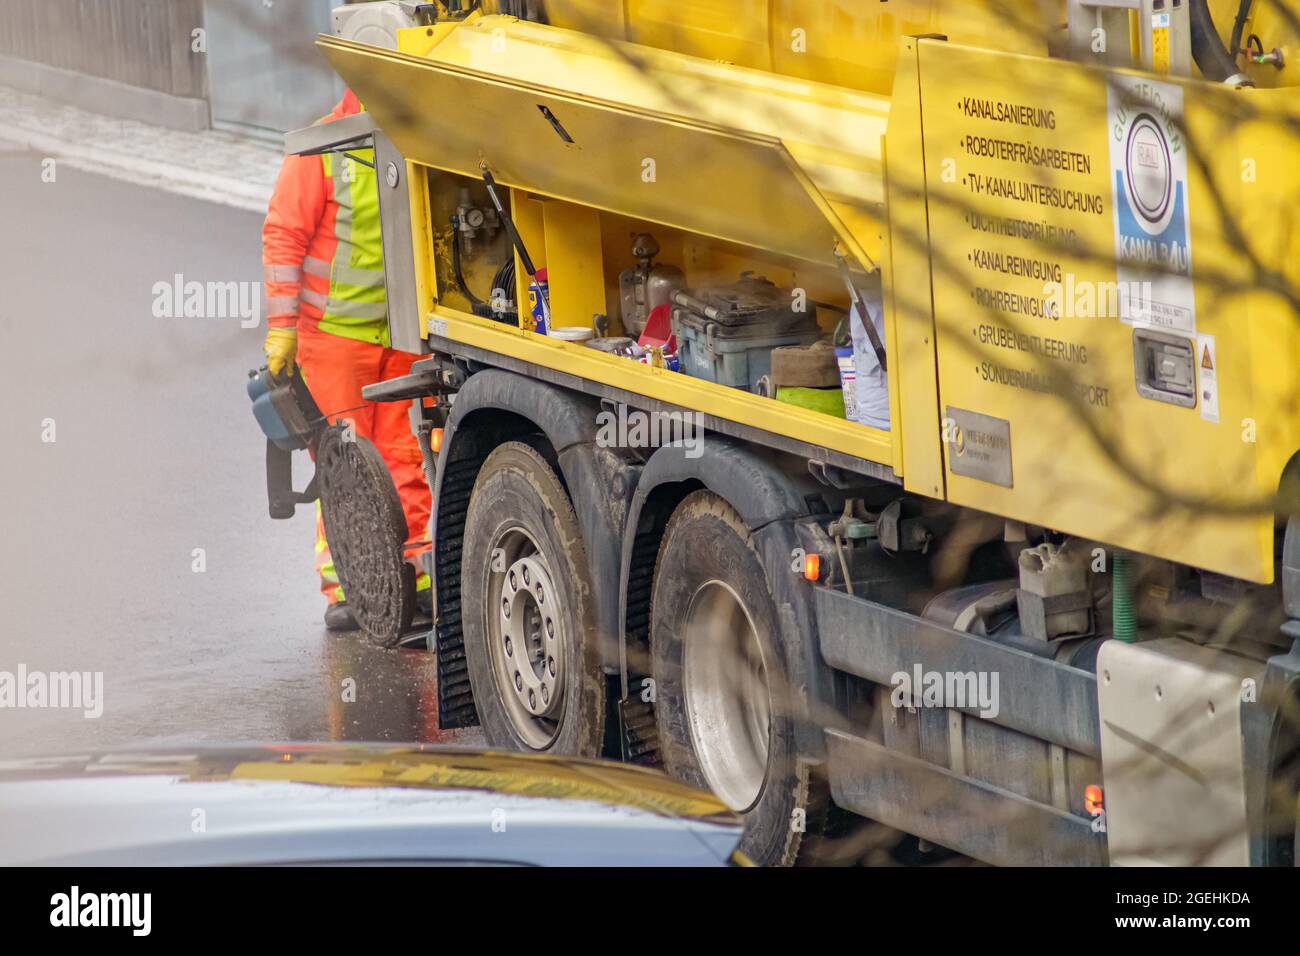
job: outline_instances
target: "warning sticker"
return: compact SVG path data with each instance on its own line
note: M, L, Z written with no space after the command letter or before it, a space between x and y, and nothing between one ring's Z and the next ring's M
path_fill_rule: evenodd
M1135 77L1113 76L1110 80L1108 116L1118 285L1129 292L1121 301L1121 318L1125 323L1196 333L1189 213L1187 157L1181 125L1183 90L1178 86Z
M1164 74L1168 74L1170 70L1170 14L1166 12L1153 14L1152 19L1152 38L1153 72Z
M1201 416L1203 420L1217 424L1220 420L1219 411L1219 391L1217 381L1217 355L1215 349L1215 336L1201 333L1197 338L1198 371L1197 375L1200 400Z

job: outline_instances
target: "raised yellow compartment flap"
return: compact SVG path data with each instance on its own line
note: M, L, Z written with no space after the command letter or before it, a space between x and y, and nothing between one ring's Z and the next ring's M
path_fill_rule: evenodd
M887 99L500 17L486 17L456 29L424 58L323 37L319 43L332 64L408 158L433 167L476 177L484 160L504 185L807 261L831 265L837 239L868 264L879 257L883 194L879 144L888 116Z

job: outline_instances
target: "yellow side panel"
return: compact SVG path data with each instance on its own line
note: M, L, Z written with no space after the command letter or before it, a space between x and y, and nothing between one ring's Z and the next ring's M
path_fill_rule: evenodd
M406 28L397 31L397 47L400 52L418 56L427 56L431 50L463 25L470 23L482 16L480 12L476 11L463 21L457 22L440 22L433 25Z
M1300 445L1296 437L1296 418L1300 405L1300 298L1300 229L1296 229L1295 214L1300 208L1300 102L1291 88L1277 88L1251 94L1251 101L1261 107L1246 120L1232 118L1235 149L1225 149L1220 160L1225 176L1235 172L1240 182L1241 204L1231 207L1236 227L1233 237L1248 253L1240 264L1240 288L1222 297L1224 309L1244 318L1249 333L1252 379L1256 384L1251 416L1235 423L1244 441L1252 440L1258 456L1258 487L1271 488ZM1300 510L1300 501L1284 502L1280 511Z
M689 4L676 0L625 0L628 27L627 39L634 42L759 69L770 69L772 57L769 45L768 0L693 0Z
M857 0L773 0L772 46L776 71L884 94L891 91L902 37L940 33L955 42L993 49L1045 54L1047 37L1065 20L1046 16L1052 5L1033 0L890 0L886 3Z
M935 41L921 41L920 68L941 410L944 416L948 498L953 502L1237 577L1267 583L1273 576L1273 501L1282 464L1300 444L1295 315L1280 296L1248 293L1288 260L1276 224L1264 242L1239 238L1238 210L1257 208L1257 218L1298 207L1295 133L1284 134L1276 111L1254 141L1242 135L1244 117L1283 102L1197 82L1162 82L1056 61L994 54ZM1155 333L1193 360L1157 358L1160 373L1193 375L1181 405L1140 394L1135 344ZM1238 145L1268 158L1268 179L1249 192ZM1129 261L1146 254L1156 266L1116 265L1121 252Z
M546 0L550 24L607 38L632 41L655 47L855 89L888 94L892 88L900 40L910 35L943 34L955 42L1023 53L1046 53L1046 38L1058 33L1065 20L1063 0L778 0Z
M549 202L543 204L546 255L551 305L556 315L564 317L563 325L594 327L594 315L607 313L600 216L594 209L563 203Z
M409 201L412 229L412 243L411 252L413 259L421 338L427 339L427 312L437 300L439 293L437 282L434 251L429 213L429 201L428 180L423 168L408 159L406 166L406 175L409 188Z
M936 364L934 309L930 280L929 231L927 222L925 170L923 152L917 41L909 38L900 43L902 50L889 134L886 139L890 228L887 257L884 263L887 348L891 363L889 381L896 459L908 490L934 498L944 497L944 477Z

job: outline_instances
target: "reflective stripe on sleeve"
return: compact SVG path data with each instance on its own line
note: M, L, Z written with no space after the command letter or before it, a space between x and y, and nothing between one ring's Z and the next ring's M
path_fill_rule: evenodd
M300 267L291 265L273 265L264 265L264 282L269 283L283 283L296 284L300 282L302 271Z
M300 295L301 301L323 311L327 303L327 297L323 294L304 286L301 290Z
M301 270L307 274L329 279L330 275L330 264L326 261L317 257L307 256L304 260Z
M279 297L268 297L266 305L268 316L292 315L296 317L298 310L298 297L281 296Z

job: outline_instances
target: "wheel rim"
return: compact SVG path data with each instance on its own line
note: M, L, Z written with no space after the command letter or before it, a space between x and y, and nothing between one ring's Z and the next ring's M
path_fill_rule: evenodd
M558 732L564 707L568 635L567 616L547 561L530 535L521 528L512 528L499 535L493 547L488 592L488 644L497 691L512 726L526 745L539 750L552 745Z
M683 683L687 720L694 750L709 787L733 810L746 811L757 802L766 779L770 745L772 706L762 648L754 623L739 595L725 582L714 580L704 583L691 598L683 630Z

